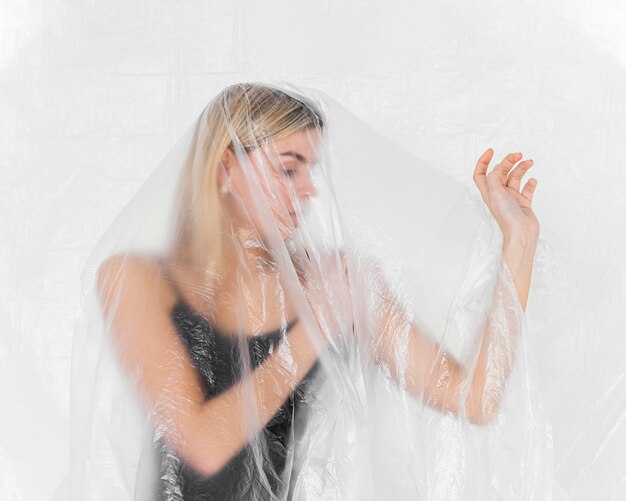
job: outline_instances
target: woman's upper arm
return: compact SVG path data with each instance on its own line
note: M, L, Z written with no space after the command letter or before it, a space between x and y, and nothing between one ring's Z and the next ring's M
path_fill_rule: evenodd
M126 373L136 385L141 401L152 410L156 426L161 427L167 440L172 444L188 442L185 431L194 427L191 422L197 415L204 400L198 376L170 318L167 306L167 289L155 263L138 257L117 255L109 258L101 265L98 275L98 290L104 314L106 325L119 358Z

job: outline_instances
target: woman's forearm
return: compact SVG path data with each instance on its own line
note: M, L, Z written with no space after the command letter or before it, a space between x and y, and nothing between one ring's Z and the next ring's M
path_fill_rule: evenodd
M317 353L308 333L300 326L296 326L288 337L266 361L231 388L202 404L189 424L187 434L194 442L181 449L186 453L184 459L196 469L206 475L215 475L267 424L289 397L317 360Z
M522 234L518 235L505 236L503 251L503 257L509 269L517 291L521 307L525 312L531 280L533 265L537 243L537 236Z
M474 366L470 389L466 404L466 411L473 421L481 423L489 422L494 416L500 404L507 378L512 368L517 342L521 327L521 316L517 303L518 299L523 311L526 307L532 272L532 268L537 240L515 237L505 239L503 251L503 263L495 287L491 307L488 313L480 343L478 355ZM512 291L511 280L514 282L515 292Z

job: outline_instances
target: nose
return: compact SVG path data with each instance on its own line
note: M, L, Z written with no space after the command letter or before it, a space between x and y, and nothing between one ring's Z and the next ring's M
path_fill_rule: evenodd
M307 199L316 196L318 192L313 182L311 175L310 174L305 176L301 183L297 186L296 195L301 199Z

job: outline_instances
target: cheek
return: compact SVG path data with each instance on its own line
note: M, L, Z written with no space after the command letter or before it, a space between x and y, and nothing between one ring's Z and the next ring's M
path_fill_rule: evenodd
M285 183L278 179L276 179L271 182L271 186L265 187L266 191L266 195L268 202L273 208L281 211L285 208L291 208L291 198L289 188Z
M270 209L276 214L282 213L286 210L291 211L292 207L290 187L281 179L277 177L271 178L266 178L256 171L257 177L254 181L238 175L233 176L233 184L238 197L248 213L252 218L256 218L255 201L259 194L259 188L263 195L259 201L267 203Z
M286 206L290 207L290 199L289 188L285 183L280 176L275 174L274 172L268 173L269 167L261 168L256 162L252 162L254 167L258 182L268 203L274 210L281 209Z
M250 184L245 178L237 176L232 176L233 191L236 195L236 197L244 207L248 210L253 206L253 201L254 201Z
M284 183L278 181L277 186L278 184L279 200L282 202L283 206L290 207L291 207L291 196L290 192L288 188Z

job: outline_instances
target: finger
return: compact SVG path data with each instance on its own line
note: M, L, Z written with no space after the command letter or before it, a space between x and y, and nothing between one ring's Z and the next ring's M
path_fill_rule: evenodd
M526 183L521 193L522 197L528 200L529 204L532 204L533 197L538 183L535 178L530 178Z
M526 173L534 164L533 160L530 159L525 161L521 162L510 172L506 185L509 188L519 191L520 186L522 178Z
M506 180L509 172L518 160L519 161L522 157L522 153L510 153L503 159L501 163L496 166L493 171L494 175L498 176L502 180L503 184L506 184Z
M489 164L493 157L494 151L492 148L488 148L479 158L473 173L473 179L479 190L483 198L486 199L488 191L486 176Z

